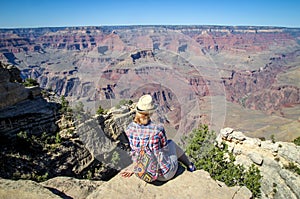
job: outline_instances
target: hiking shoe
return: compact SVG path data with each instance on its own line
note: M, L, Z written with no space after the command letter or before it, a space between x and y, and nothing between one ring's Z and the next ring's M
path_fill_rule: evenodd
M196 168L194 164L192 162L191 165L186 169L191 172L197 171L196 170Z

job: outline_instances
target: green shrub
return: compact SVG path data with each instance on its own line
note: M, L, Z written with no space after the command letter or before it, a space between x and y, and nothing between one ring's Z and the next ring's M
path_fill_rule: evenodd
M64 96L61 96L61 102L60 100L61 106L61 107L59 111L64 117L65 119L69 121L73 121L74 120L74 116L73 109L70 107L69 102Z
M217 147L215 143L216 134L212 131L209 130L207 125L200 125L198 129L193 130L190 136L186 137L184 141L186 144L186 153L196 165L197 169L202 169L210 173L211 177L216 180L222 181L228 186L233 186L237 185L242 186L246 186L252 193L254 197L259 197L261 193L260 189L261 185L261 177L259 169L253 164L247 171L242 165L236 165L234 155L228 151L228 146L224 143L222 143L222 147Z
M21 174L17 172L17 173L12 174L14 175L14 178L12 178L16 180L19 179L28 180L32 180L38 182L42 182L48 180L49 176L48 172L47 171L44 175L40 175L35 173L25 173Z
M277 142L275 140L275 135L273 133L270 138L271 138L272 143L273 143Z
M86 175L86 179L91 180L93 176L92 170L91 172L89 169Z
M261 194L261 189L260 191L261 185L261 181L262 175L261 177L260 172L258 168L253 164L252 164L250 168L246 171L244 177L239 184L240 185L242 186L243 185L247 187L252 193L254 197L259 197Z
M58 144L62 142L61 137L59 133L60 132L57 132L55 138L55 143Z
M37 182L42 182L47 180L48 178L48 173L47 172L43 175L37 175L33 176Z
M289 164L285 166L285 169L287 169L293 172L298 174L299 176L300 174L300 169L297 165L292 162L289 162Z
M27 87L35 86L39 86L39 84L36 80L31 78L29 78L25 79L25 81L23 83L24 86Z
M64 114L72 113L72 110L70 106L69 105L69 101L63 96L61 96L61 107L60 111L63 115Z
M26 131L20 131L17 135L18 138L21 139L28 140L28 136Z
M119 109L121 108L121 106L126 105L130 105L134 103L132 102L134 101L130 100L123 99L119 101L119 103L115 106L118 110Z
M104 114L104 110L105 111L100 104L96 112L96 113L100 115Z
M120 99L119 105L124 105L128 104L129 105L133 104L133 101L131 100L122 99L121 101Z
M297 145L300 146L300 137L297 138L292 141Z

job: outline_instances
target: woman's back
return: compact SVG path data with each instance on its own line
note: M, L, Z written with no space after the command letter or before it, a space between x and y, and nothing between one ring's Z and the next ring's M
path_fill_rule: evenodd
M151 121L146 125L141 125L134 122L131 123L128 127L126 131L126 134L129 140L130 145L133 151L139 150L140 147L148 145L150 149L150 150L157 151L163 148L167 145L167 138L165 132L165 131L162 125L157 125Z

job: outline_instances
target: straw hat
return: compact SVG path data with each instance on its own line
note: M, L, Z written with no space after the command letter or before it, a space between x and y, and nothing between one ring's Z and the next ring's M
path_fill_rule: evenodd
M141 96L138 102L136 107L136 111L142 113L152 113L157 107L153 102L151 95L147 94L142 96Z

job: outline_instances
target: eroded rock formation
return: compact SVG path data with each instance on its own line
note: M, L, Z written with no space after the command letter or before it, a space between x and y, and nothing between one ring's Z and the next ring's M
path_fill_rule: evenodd
M284 64L288 58L293 58L298 56L299 52L296 52L288 55L282 55L275 58L270 58L270 63L265 66L265 67L258 70L250 71L245 71L239 72L233 71L231 75L228 79L224 79L224 83L227 93L227 99L236 103L238 103L245 107L257 110L261 110L265 112L271 113L280 111L283 107L298 104L300 103L300 92L298 87L290 85L276 85L277 75L283 71L287 70L291 66L284 65Z
M233 130L232 128L226 128L221 130L217 140L219 143L224 141L228 144L230 152L232 152L236 157L236 162L247 167L254 163L258 166L262 176L261 186L262 198L299 198L300 196L299 188L300 184L300 175L288 169L289 165L294 164L299 168L300 162L300 147L295 145L294 143L282 142L277 142L270 140L263 141L257 138L252 138L245 136L242 132Z
M22 84L22 80L20 76L20 71L15 66L11 66L0 63L0 76L1 74L0 87L1 91L0 98L0 122L1 120L0 131L1 135L10 139L14 138L19 131L26 131L31 134L40 134L44 132L52 133L58 130L58 127L56 123L60 115L59 111L60 105L55 102L49 102L42 97L41 90L39 86L26 87Z
M22 83L20 76L20 72L16 67L0 63L0 77L1 75L0 86L1 91L0 98L0 132L1 152L0 156L1 162L0 176L4 178L19 179L31 179L40 180L60 175L71 176L84 177L89 170L99 167L104 167L98 172L97 177L101 178L115 175L105 168L102 163L95 159L91 152L86 148L78 138L78 135L74 131L74 126L72 123L72 119L66 120L64 115L61 110L62 105L57 97L46 91L41 92L41 88L37 86L31 87L25 87ZM105 173L109 176L101 175Z

